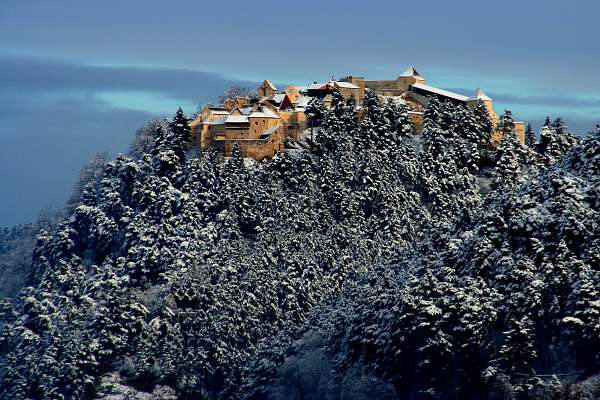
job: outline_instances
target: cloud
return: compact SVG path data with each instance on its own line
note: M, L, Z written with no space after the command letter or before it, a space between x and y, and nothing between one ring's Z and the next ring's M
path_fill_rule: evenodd
M496 101L499 101L505 103L516 104L539 105L552 106L550 107L558 106L568 108L574 107L585 108L596 108L600 113L600 97L585 97L563 96L546 96L542 95L536 96L520 96L509 94L498 94L494 97Z
M3 196L0 199L0 226L32 221L40 209L47 206L61 207L68 196L82 165L98 151L107 151L113 155L127 150L136 129L155 116L172 114L180 104L189 113L194 112L196 104L213 100L230 84L255 85L250 82L225 78L217 74L177 69L126 67L98 67L38 58L0 56L0 169Z
M0 89L32 93L73 92L131 92L158 93L170 98L189 102L210 101L222 93L224 88L234 84L238 85L255 86L257 82L252 82L229 78L213 73L181 69L131 66L102 66L86 65L41 58L0 55Z

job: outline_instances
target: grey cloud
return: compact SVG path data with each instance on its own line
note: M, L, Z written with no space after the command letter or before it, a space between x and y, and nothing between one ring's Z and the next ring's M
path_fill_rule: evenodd
M90 91L113 90L151 91L162 93L174 98L191 101L208 101L217 97L225 87L233 84L255 86L256 82L251 82L231 79L212 73L181 69L130 67L107 67L83 65L48 59L4 56L0 56L0 88L34 93L56 91Z
M598 108L599 113L600 115L600 99L596 98L587 98L564 96L519 96L507 94L499 94L492 97L497 101L513 104L543 105L550 106L561 106L567 108L571 107L594 108Z
M600 98L596 98L574 97L570 95L554 95L532 96L521 96L512 94L492 92L486 93L496 101L504 103L513 104L537 105L546 106L562 106L566 108L573 107L592 108L597 107L600 115ZM447 89L467 96L472 94L473 90L462 88L451 88Z

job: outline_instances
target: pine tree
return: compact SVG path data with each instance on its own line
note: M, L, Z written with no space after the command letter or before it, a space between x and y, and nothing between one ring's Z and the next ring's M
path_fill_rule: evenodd
M365 110L365 115L360 127L354 144L358 151L364 151L373 148L384 148L386 140L386 132L390 132L384 117L384 110L378 95L374 91L368 90L363 101L363 106Z
M545 158L546 164L551 164L557 161L561 158L572 148L580 143L581 141L578 137L569 131L564 122L559 116L549 125L543 127L540 133L540 138L537 147L537 152Z
M189 119L184 115L183 111L180 107L176 113L174 117L170 123L170 129L175 136L176 143L175 146L185 149L191 141L191 129L189 125Z
M546 127L550 127L551 125L551 123L550 116L546 116L543 126Z
M502 134L502 138L497 151L497 162L495 170L495 176L494 183L496 187L509 188L514 187L523 179L521 165L523 162L525 154L521 144L518 140L511 112L506 110L501 117L497 128Z
M314 127L320 126L326 113L326 110L322 100L316 97L310 99L305 111L308 121L309 126L311 130L311 143L310 141L311 150L313 150L315 141L314 134Z
M525 133L525 145L526 145L530 148L535 148L537 140L536 137L535 133L532 128L531 124L527 124L527 127Z

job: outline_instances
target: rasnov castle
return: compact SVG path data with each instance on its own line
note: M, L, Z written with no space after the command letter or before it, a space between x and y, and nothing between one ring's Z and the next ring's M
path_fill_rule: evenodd
M479 88L469 97L427 85L425 80L412 65L395 80L366 80L362 77L349 76L341 79L304 86L290 86L280 93L270 81L265 80L258 89L258 97L229 99L219 107L205 106L191 124L193 142L201 148L215 147L227 157L237 143L244 157L251 157L258 160L273 156L276 152L284 150L285 138L298 139L300 133L307 128L307 118L305 111L309 101L313 96L322 99L327 109L331 104L332 92L337 90L344 96L354 96L360 106L368 88L384 98L391 97L406 104L410 109L409 114L417 133L421 132L423 125L423 112L430 98L433 97L474 108L480 100L486 107L494 127L498 124L498 117L493 108L493 101ZM514 122L520 142L524 142L524 123ZM492 139L497 144L502 136L495 131Z

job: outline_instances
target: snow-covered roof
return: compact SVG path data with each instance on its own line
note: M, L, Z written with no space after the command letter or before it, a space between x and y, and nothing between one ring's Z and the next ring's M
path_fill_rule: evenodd
M228 117L226 116L219 118L212 121L207 121L203 122L204 124L209 125L220 125L225 124L226 121Z
M423 79L422 77L414 67L414 66L411 65L410 67L405 70L401 75L400 73L400 77L413 77L421 79Z
M330 82L326 82L322 83L316 83L312 84L307 87L307 90L317 90L322 88L328 85L329 83Z
M229 115L226 119L225 123L249 123L248 116L242 115Z
M267 138L281 127L281 125L280 124L266 130L266 131L261 134L260 139L265 139Z
M278 93L273 96L272 96L271 100L275 102L276 103L281 103L283 100L285 96L285 93Z
M307 88L307 86L296 86L296 88L297 88L299 92L306 92Z
M359 89L359 87L349 82L348 82L337 81L333 82L335 86L342 88L357 89Z
M269 118L278 119L281 117L280 116L276 114L273 110L268 107L262 106L255 108L255 110L247 117L254 118Z
M243 115L247 115L251 114L254 109L254 106L244 106L240 108L240 110Z
M211 114L218 115L228 115L229 113L229 111L225 109L216 109L212 110L211 108Z
M270 80L265 80L263 83L263 85L265 85L269 87L273 90L277 90L277 89Z
M311 98L307 96L302 96L297 99L296 104L295 102L296 107L307 107L308 104Z
M485 100L485 101L489 100L491 101L492 100L482 89L478 88L477 88L474 94L468 98L468 101Z
M446 97L465 102L469 99L467 96L462 95L452 92L437 88L424 84L416 83L410 86L415 88L439 95L443 97Z

